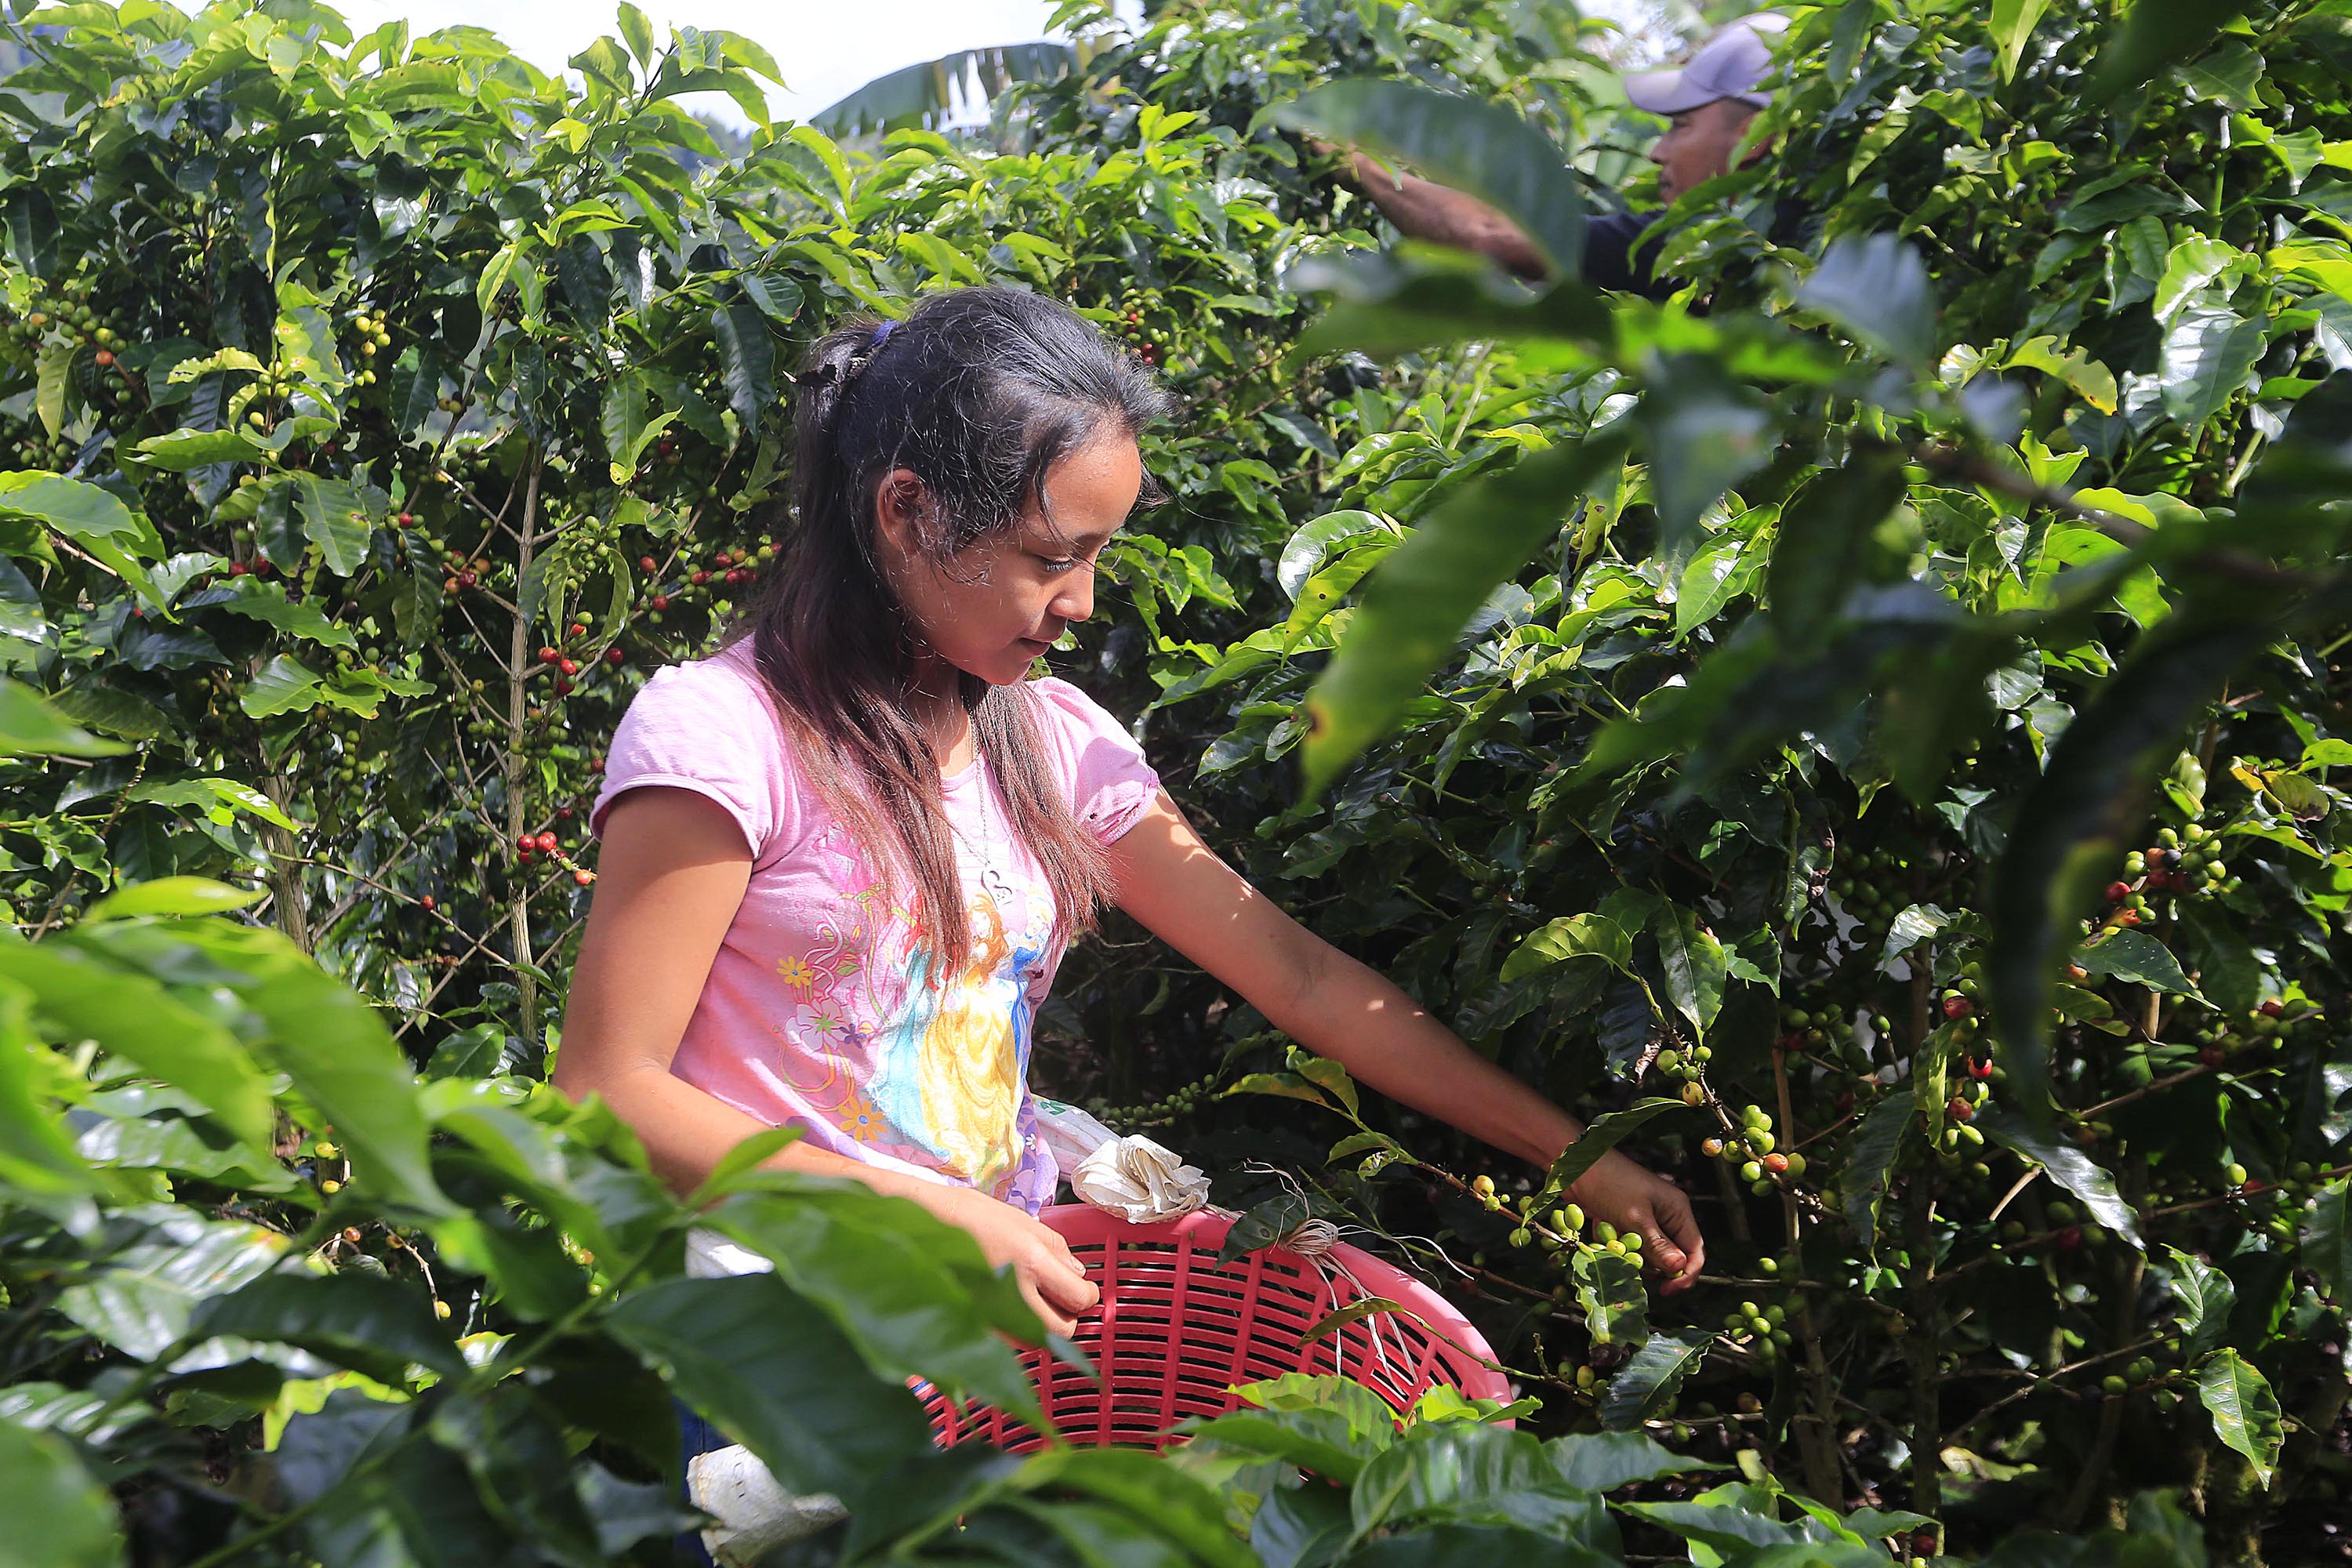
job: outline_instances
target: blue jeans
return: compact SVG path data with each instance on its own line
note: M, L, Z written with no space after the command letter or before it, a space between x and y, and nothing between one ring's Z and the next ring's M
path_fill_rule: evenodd
M730 1439L681 1401L677 1405L681 1433L681 1499L689 1508L694 1506L685 1474L687 1467L698 1456L730 1446ZM681 1560L695 1568L717 1568L702 1542L699 1531L688 1531L677 1537Z

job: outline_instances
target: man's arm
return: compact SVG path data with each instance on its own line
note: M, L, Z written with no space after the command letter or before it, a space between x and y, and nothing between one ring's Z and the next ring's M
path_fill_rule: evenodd
M1471 195L1401 172L1391 172L1362 153L1349 152L1347 164L1349 179L1404 235L1484 254L1519 277L1540 281L1549 274L1549 266L1537 247L1509 218Z

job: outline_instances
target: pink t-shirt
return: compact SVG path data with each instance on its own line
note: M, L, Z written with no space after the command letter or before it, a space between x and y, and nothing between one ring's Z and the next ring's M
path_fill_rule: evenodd
M1060 961L1054 898L1036 861L1009 830L1008 813L982 758L941 784L972 919L973 952L948 966L910 914L903 889L896 897L797 766L747 638L709 658L658 670L634 700L616 732L589 826L599 834L610 801L631 787L667 784L712 799L739 823L753 857L751 876L672 1064L673 1074L770 1125L799 1125L811 1143L851 1158L979 1188L1033 1212L1052 1198L1058 1170L1037 1133L1027 1079L1033 1024ZM1103 709L1064 680L1045 679L1021 688L1074 812L1108 845L1128 832L1154 799L1160 782L1136 743Z

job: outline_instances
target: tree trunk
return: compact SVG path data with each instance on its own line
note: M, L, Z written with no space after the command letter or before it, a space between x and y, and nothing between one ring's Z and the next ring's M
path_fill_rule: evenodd
M532 566L541 469L535 448L530 455L523 510L516 531L519 542L517 587L509 647L509 732L503 768L508 823L508 840L511 850L529 829L525 781L529 761L525 750L530 627L522 589ZM520 999L520 1031L527 1047L535 1049L540 1042L539 1003L530 912L531 868L517 860L510 900L510 941Z

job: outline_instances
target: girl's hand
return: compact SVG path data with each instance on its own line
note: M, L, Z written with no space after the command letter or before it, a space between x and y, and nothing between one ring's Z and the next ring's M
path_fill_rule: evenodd
M1010 1269L1024 1297L1052 1333L1066 1336L1075 1331L1076 1316L1092 1309L1099 1300L1099 1289L1087 1279L1061 1235L1017 1208L969 1188L950 1188L925 1196L925 1204L937 1215L973 1236L991 1266Z
M1704 1267L1705 1245L1688 1198L1678 1187L1613 1150L1603 1154L1569 1190L1569 1194L1589 1213L1642 1238L1644 1257L1653 1269L1669 1276L1661 1288L1662 1293L1670 1295L1690 1288Z

